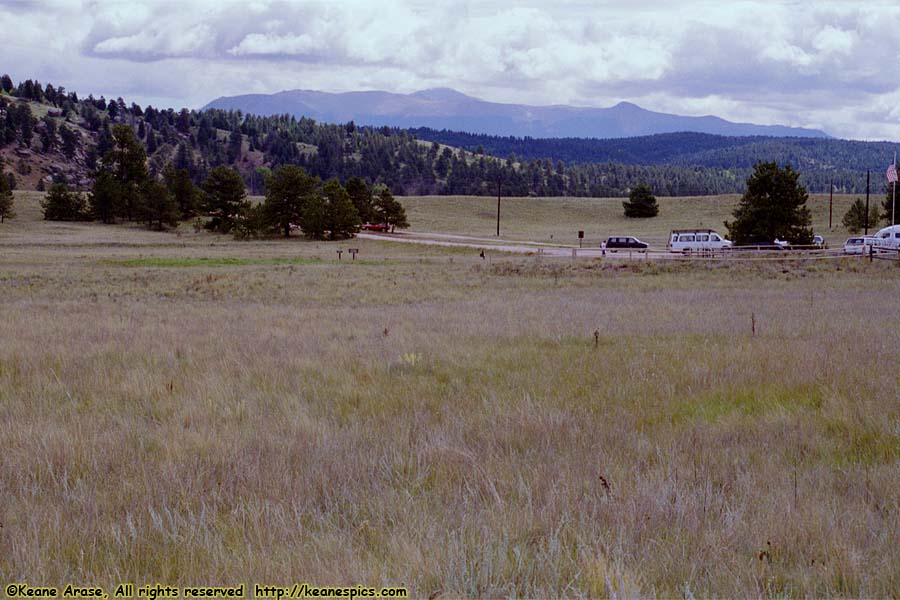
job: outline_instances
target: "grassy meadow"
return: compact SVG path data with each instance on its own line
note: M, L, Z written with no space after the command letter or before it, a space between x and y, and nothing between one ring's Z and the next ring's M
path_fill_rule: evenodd
M471 251L380 242L236 241L183 226L177 233L154 233L134 227L42 222L36 193L17 193L18 217L0 226L0 582L207 585L308 582L317 585L404 585L414 597L609 596L707 597L900 596L900 369L900 267L888 262L860 260L692 264L492 256L484 262ZM490 198L405 198L413 228L479 235L489 220L470 208ZM539 210L517 216L509 202L509 234L527 236L567 230L594 214L582 200L534 201ZM662 200L661 218L628 230L647 237L687 223L671 210L679 201L696 215L727 215L730 198ZM360 247L359 260L337 260L336 249ZM611 217L596 224L597 236L621 225ZM592 200L611 215L617 200Z
M707 227L728 235L723 222L733 219L732 214L741 199L737 194L715 196L657 198L660 209L658 217L651 219L629 219L623 216L622 198L501 198L501 238L545 242L551 241L567 244L578 244L577 231L584 230L586 239L598 243L610 235L634 235L658 248L664 248L671 229ZM403 198L413 230L491 237L496 235L497 198L464 196L426 196ZM832 228L828 227L829 195L813 194L808 202L815 232L823 235L833 248L843 243L848 234L841 224L841 219L858 195L834 195ZM871 195L870 203L881 208L882 194Z

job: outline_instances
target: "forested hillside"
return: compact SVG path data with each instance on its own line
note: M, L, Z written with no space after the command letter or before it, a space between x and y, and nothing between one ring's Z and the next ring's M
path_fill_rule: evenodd
M803 182L814 192L826 192L831 181L840 192L856 193L865 191L865 171L870 168L879 187L882 173L900 145L889 142L864 142L829 138L771 137L756 136L732 137L692 132L673 133L639 137L607 139L573 138L557 138L549 139L490 136L424 128L409 130L419 139L450 145L463 149L526 161L547 158L574 166L595 163L616 163L625 165L699 167L716 170L717 177L729 181L729 174L739 174L742 183L757 162L774 161L783 165L789 164L801 173Z
M286 115L264 117L213 109L202 111L160 109L116 99L81 97L62 88L29 80L15 85L7 75L0 82L0 155L22 188L42 188L60 180L80 189L91 187L98 161L110 148L112 125L127 124L147 151L149 173L159 178L167 165L186 170L198 184L213 167L224 164L237 168L252 194L263 194L267 175L278 166L295 163L324 181L335 176L343 182L356 175L371 184L383 183L400 195L457 194L494 195L499 184L504 195L529 196L624 196L638 183L646 183L657 195L695 195L740 192L755 161L773 160L796 167L811 191L825 191L832 180L840 192L864 192L866 166L875 170L873 191L881 191L882 168L889 162L891 145L826 139L736 138L686 133L615 140L502 138L432 130L360 127L353 123L327 124Z

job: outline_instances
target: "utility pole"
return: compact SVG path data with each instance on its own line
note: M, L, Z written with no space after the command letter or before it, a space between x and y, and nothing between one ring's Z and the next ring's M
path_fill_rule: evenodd
M829 210L829 230L832 229L832 219L833 197L833 191L834 187L833 182L833 178L830 183L830 187Z
M870 180L870 173L867 169L867 179L866 196L865 219L865 235L868 235L869 219L869 202Z
M501 186L502 176L498 175L498 186L497 209L497 215L496 234L498 238L500 235L500 220L501 198Z
M897 183L896 178L893 183L892 209L891 224L893 227L896 223L895 219L896 207L896 187ZM895 150L894 160L893 165L894 165L895 177L896 177L896 161L897 163L896 154ZM896 236L896 232L894 235Z

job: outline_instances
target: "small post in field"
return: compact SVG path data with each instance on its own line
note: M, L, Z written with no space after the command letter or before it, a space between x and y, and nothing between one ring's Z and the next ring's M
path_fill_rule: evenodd
M336 252L338 256L339 260L342 260L342 254L343 250L337 250Z
M501 198L501 184L502 180L501 176L498 176L497 197L497 213L496 234L498 238L500 235L500 220Z
M755 337L756 333L756 322L755 313L751 313L751 332L753 337Z
M357 248L349 248L348 251L351 255L352 256L352 260L355 260L355 258L360 249Z

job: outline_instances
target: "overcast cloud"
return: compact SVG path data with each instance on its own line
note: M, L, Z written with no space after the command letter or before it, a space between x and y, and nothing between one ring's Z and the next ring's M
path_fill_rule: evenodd
M162 106L198 108L218 96L301 88L334 91L374 89L405 93L440 85L495 102L608 106L626 99L653 110L690 115L714 114L731 120L821 128L836 136L860 139L900 139L900 4L893 2L614 2L461 2L457 3L366 1L289 2L208 0L145 2L110 0L81 2L13 0L0 3L4 37L0 69L17 80L34 78L78 91Z

